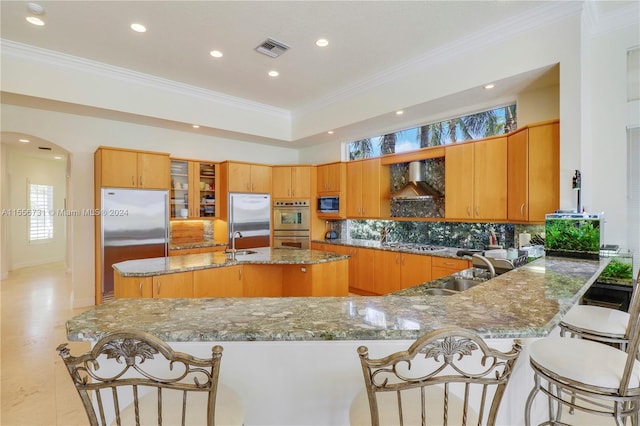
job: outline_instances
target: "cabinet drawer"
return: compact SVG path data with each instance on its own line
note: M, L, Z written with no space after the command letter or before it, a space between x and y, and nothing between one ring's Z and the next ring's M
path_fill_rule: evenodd
M458 259L441 257L437 257L433 256L432 259L432 267L446 268L449 269L461 270L469 268L470 266L468 261L464 259Z

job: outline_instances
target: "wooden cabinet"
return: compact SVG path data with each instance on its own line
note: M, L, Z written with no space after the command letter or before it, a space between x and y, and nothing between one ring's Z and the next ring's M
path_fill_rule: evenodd
M272 170L271 166L243 163L227 162L227 180L228 178L227 188L229 192L269 193L271 193L272 185Z
M507 138L503 137L456 145L446 146L445 189L446 187L445 206L446 218L451 219L505 220L507 216Z
M308 166L272 166L272 198L301 198L310 199L311 168Z
M216 195L219 191L219 184L216 179L217 164L204 162L176 159L171 159L170 218L213 218L218 217L217 210Z
M121 149L100 147L95 154L95 163L96 185L100 187L134 188L157 189L169 189L170 184L169 169L170 171L169 154L149 152L143 152Z
M348 260L344 260L310 265L283 265L283 296L288 297L295 297L300 296L305 297L348 296Z
M431 281L442 277L447 276L465 269L467 269L471 266L470 262L464 259L459 259L447 258L432 256L431 259Z
M350 257L349 268L349 285L352 291L365 294L376 294L374 285L375 267L375 256L376 250L360 248L350 247L348 253Z
M407 288L432 280L431 267L432 269L432 261L430 256L410 254L402 253L400 260L401 267L400 286L402 289Z
M118 272L114 272L114 298L149 298L153 297L152 277L123 277Z
M345 163L340 162L336 163L331 163L317 166L317 192L318 194L339 192L344 190L346 185L346 167Z
M508 220L518 222L544 222L545 214L553 212L559 208L559 122L551 122L533 126L520 130L508 136Z
M184 272L171 274L159 275L151 277L123 277L117 271L114 275L114 298L178 298L193 297L193 272Z
M243 284L244 288L243 297L279 297L283 296L283 265L243 265Z
M375 266L374 285L374 293L383 295L420 284L431 280L431 257L423 255L377 250L374 257Z
M154 298L188 298L193 297L193 272L189 271L190 272L185 272L170 274L154 276L152 282Z
M389 167L381 167L379 158L366 160L352 161L348 163L346 168L347 174L347 217L356 218L362 217L369 218L388 217L390 208L389 199L390 177L389 179Z
M193 272L193 289L194 297L242 297L244 294L243 283L242 264L235 266L223 267L198 270Z

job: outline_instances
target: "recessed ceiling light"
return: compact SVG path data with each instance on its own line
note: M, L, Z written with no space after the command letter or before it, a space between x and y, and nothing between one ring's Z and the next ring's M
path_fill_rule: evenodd
M484 86L484 89L488 89L487 90L491 89L495 87L495 84L488 84Z
M396 115L401 115L405 112L402 110L398 110L397 112L396 110Z
M141 33L143 33L147 31L146 27L144 25L137 23L133 23L130 27L132 30Z
M61 160L63 158L60 156L54 156L53 158L57 160Z
M322 39L318 39L315 43L318 47L324 47L328 46L329 42L327 39L321 38Z
M279 76L279 72L274 70L271 71L269 71L268 74L270 77L275 77Z
M334 131L332 130L327 132L329 134L334 134Z
M24 139L19 139L19 142L24 143L28 143L31 141L28 139L26 139L22 138Z
M29 16L25 19L30 23L37 26L44 26L45 24L43 20L37 17L33 16Z
M196 124L194 124L191 126L195 129L201 128L200 127L200 126Z
M212 50L210 53L211 56L215 58L220 58L224 55L223 54L221 51L217 50Z

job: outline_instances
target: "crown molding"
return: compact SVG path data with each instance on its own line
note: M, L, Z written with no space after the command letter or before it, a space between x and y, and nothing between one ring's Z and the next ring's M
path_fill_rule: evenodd
M101 76L139 85L143 85L152 88L198 98L210 102L248 111L280 117L290 120L292 113L288 110L209 90L143 73L74 56L5 39L0 38L0 45L3 56L12 56L55 66Z
M292 111L293 118L306 115L340 101L366 92L375 88L417 72L426 70L481 49L486 49L503 41L506 36L511 37L525 33L575 16L579 16L582 10L582 1L543 2L538 7L483 30L465 36L451 43L441 46L411 60L364 79L354 85L348 86L331 93L324 97Z
M638 27L640 24L640 3L636 1L629 1L627 7L620 8L608 14L602 14L598 9L597 2L591 1L585 1L584 18L588 34L592 37L599 37L627 27Z

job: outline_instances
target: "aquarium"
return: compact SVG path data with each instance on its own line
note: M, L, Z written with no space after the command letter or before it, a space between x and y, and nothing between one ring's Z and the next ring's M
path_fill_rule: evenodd
M547 256L554 256L593 259L598 259L600 247L604 236L603 229L604 219L603 214L573 213L555 213L545 215L545 251Z
M606 256L607 257L611 257L610 263L605 268L599 277L597 281L601 283L627 285L631 285L633 281L633 254L629 250L628 252L618 253L613 253Z

